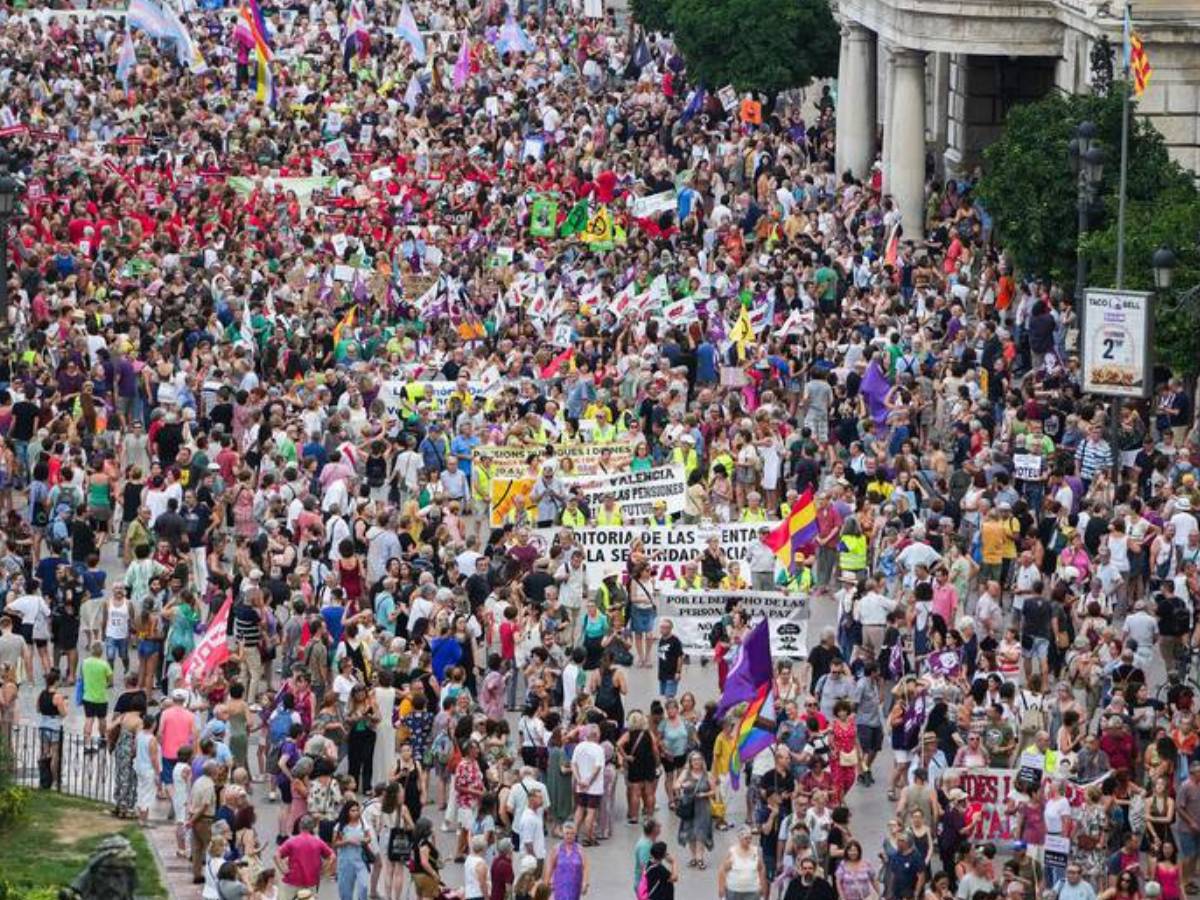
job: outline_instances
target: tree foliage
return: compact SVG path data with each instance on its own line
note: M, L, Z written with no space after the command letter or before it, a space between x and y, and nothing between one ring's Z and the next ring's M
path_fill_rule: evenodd
M1001 138L985 151L984 174L977 188L980 199L993 217L999 238L1021 270L1072 283L1078 244L1075 177L1068 154L1068 145L1078 124L1089 119L1097 125L1097 138L1106 155L1103 179L1099 192L1100 215L1092 220L1092 229L1107 229L1115 218L1115 199L1119 182L1119 162L1123 85L1118 82L1108 96L1051 94L1040 100L1011 109ZM1169 158L1162 137L1150 124L1134 120L1130 129L1128 195L1132 202L1151 202L1165 190L1183 190L1192 183L1190 177Z
M669 16L677 43L687 62L689 76L715 88L729 83L738 89L760 91L772 96L784 90L807 86L814 79L836 75L841 35L826 0L671 0Z
M630 7L633 19L648 32L668 32L672 31L671 18L671 0L631 0Z
M1181 293L1200 284L1200 249L1195 241L1200 229L1200 196L1189 183L1169 187L1151 200L1133 200L1127 205L1125 234L1125 268L1124 287L1137 290L1154 290L1152 258L1157 247L1169 246L1175 254L1177 262L1173 275L1173 288ZM1155 358L1178 373L1188 375L1200 372L1200 356L1196 349L1200 342L1200 296L1189 305L1175 302L1175 293L1155 299ZM1085 236L1081 244L1091 275L1089 283L1099 286L1114 286L1117 239L1116 207L1109 211L1108 226Z

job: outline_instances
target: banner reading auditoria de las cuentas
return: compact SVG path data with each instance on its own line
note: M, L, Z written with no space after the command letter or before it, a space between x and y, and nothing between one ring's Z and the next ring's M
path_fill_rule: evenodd
M684 591L662 590L658 597L660 615L671 617L676 634L689 654L706 655L713 653L708 635L734 599L749 615L752 622L765 615L769 621L772 657L807 658L807 631L809 612L807 597L778 592L734 591Z
M630 547L636 538L642 541L654 572L656 585L661 590L673 589L684 562L698 562L709 537L716 537L729 560L740 564L744 577L749 578L748 562L752 551L759 541L759 529L776 527L776 523L657 526L591 527L574 530L576 543L584 552L589 578L595 585L610 570L624 572ZM559 529L545 528L534 531L535 540L545 551L550 548Z

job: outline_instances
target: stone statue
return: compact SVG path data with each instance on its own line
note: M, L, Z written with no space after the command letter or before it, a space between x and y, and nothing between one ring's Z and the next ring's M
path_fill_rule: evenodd
M106 838L99 844L86 865L70 886L60 890L60 900L133 900L137 884L135 854L128 840L119 834Z

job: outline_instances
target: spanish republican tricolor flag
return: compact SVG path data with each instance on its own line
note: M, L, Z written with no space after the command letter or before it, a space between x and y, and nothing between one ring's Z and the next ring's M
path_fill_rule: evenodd
M1124 46L1126 70L1132 82L1133 95L1138 98L1144 93L1152 75L1152 68L1141 37L1138 33L1133 30L1129 6L1125 6L1124 28Z
M810 486L796 502L787 519L765 537L763 543L774 552L779 561L784 567L789 568L796 557L803 555L804 549L816 540L818 532L813 490Z

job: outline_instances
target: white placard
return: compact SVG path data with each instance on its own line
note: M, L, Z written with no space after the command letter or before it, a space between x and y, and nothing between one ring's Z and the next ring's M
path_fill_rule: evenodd
M651 216L655 216L667 211L674 211L677 207L677 198L674 190L668 190L656 194L637 198L631 201L629 209L631 217L638 218L647 218Z
M625 522L649 518L654 514L656 502L666 503L665 511L668 515L676 516L684 511L687 484L685 467L681 465L667 465L639 472L624 472L619 474L589 476L568 480L569 487L580 489L594 517L606 497L613 497Z
M726 112L730 112L738 106L738 98L736 90L732 85L727 85L718 90L717 96Z
M1150 293L1087 288L1084 298L1081 327L1082 332L1083 388L1085 392L1116 397L1147 397L1151 386L1151 314Z
M808 597L780 592L730 591L662 591L659 596L659 615L671 617L677 635L690 655L709 656L714 652L708 639L713 626L722 618L729 600L737 599L752 622L765 615L769 623L772 658L805 659L808 655L807 636L809 613Z
M1039 480L1042 474L1042 456L1035 454L1018 453L1013 455L1014 474L1017 479L1024 480Z
M662 590L672 590L685 562L698 562L709 537L716 537L731 564L736 563L748 581L750 554L760 541L759 530L764 524L729 523L709 526L699 525L599 527L589 527L575 530L576 542L584 552L589 575L597 585L607 571L625 572L631 543L637 538L641 538L654 574L656 588ZM559 528L536 529L533 539L546 556ZM773 528L779 522L767 522L764 527Z

